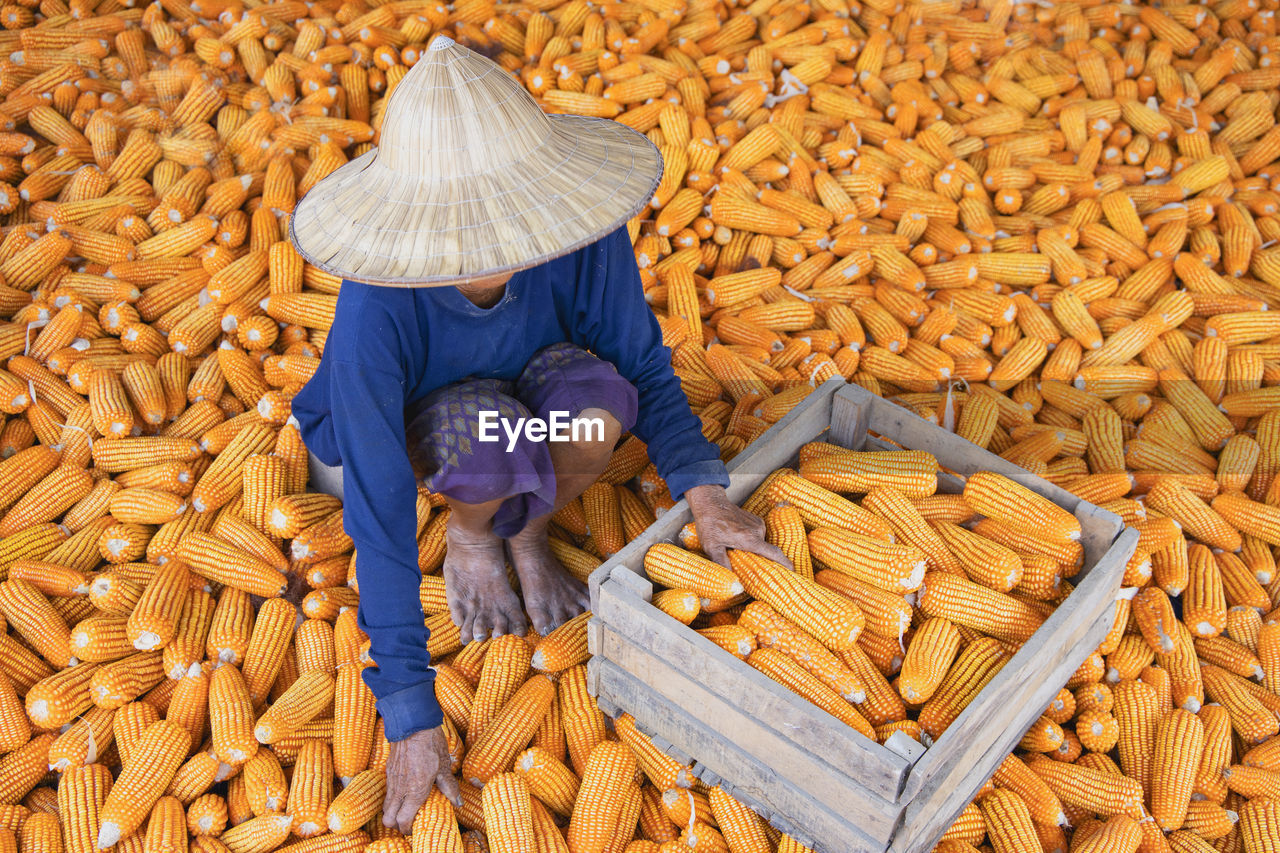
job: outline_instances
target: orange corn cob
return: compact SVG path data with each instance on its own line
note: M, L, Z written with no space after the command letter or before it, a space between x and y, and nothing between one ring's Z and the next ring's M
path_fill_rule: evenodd
M865 619L860 609L850 601L810 582L770 561L747 552L736 550L730 552L730 560L748 594L768 604L834 651L844 651L853 647L865 624Z
M146 812L158 798L186 756L189 746L189 735L181 728L162 720L151 725L135 746L131 758L108 794L100 810L101 821L98 839L98 847L109 847L125 836L132 833L141 824Z
M545 676L537 676L525 682L489 723L484 734L473 743L463 762L462 775L479 786L510 765L515 756L527 746L548 710L555 693L555 685Z
M660 543L650 547L644 558L645 571L653 581L671 589L689 589L704 599L717 600L729 599L743 592L743 584L734 576L733 572L705 558L690 553L672 544Z
M595 747L588 758L567 835L570 849L584 853L604 853L623 807L626 783L630 782L636 771L636 762L629 749L623 744L605 741Z

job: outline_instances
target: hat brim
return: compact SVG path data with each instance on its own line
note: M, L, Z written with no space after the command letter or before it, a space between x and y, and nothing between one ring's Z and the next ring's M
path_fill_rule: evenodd
M575 251L626 223L649 203L664 171L661 154L647 137L610 119L558 114L550 116L552 131L538 148L500 171L429 180L393 171L379 164L377 148L347 163L317 183L296 205L288 227L293 244L307 262L334 275L371 284L405 287L441 286L520 271Z

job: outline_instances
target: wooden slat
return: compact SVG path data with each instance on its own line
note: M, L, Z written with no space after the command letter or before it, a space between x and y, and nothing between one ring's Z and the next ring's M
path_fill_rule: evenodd
M621 663L624 656L630 661L633 651L661 660L669 670L705 687L745 712L753 727L768 728L775 721L785 720L787 725L775 735L860 781L857 787L886 804L894 803L906 778L908 762L847 726L687 627L636 598L610 581L602 587L599 616L604 625L603 647L605 656ZM698 759L712 765L712 757L689 750ZM651 681L658 691L664 686ZM676 737L664 735L676 743Z
M884 853L885 843L868 838L860 829L866 816L851 802L846 809L834 812L817 802L787 778L771 756L767 759L729 738L717 718L701 712L696 716L683 712L676 703L660 699L643 675L633 674L609 660L594 661L602 691L619 707L628 709L643 731L680 732L690 740L720 746L715 751L716 775L735 781L731 792L746 804L768 814L770 823L821 853ZM726 706L715 702L713 695L705 711L721 710ZM715 729L701 720L716 719ZM791 821L782 815L796 816ZM767 801L772 807L760 806Z

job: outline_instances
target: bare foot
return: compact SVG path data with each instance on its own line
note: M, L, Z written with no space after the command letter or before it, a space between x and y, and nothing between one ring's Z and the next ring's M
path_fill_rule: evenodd
M556 627L588 609L590 605L589 593L585 584L570 575L553 555L549 547L545 523L528 527L507 541L513 564L520 581L527 611L535 629L544 636Z
M442 568L446 584L446 595L453 622L459 626L463 643L509 634L525 634L527 624L520 603L507 578L502 540L489 532L478 534L457 528L451 523L446 526L447 549Z

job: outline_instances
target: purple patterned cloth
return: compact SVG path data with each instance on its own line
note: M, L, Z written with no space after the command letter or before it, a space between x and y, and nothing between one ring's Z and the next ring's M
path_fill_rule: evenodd
M480 432L481 412L494 412L513 427L518 419L538 418L550 422L553 412L571 420L590 407L605 410L618 420L624 433L635 424L639 397L634 386L618 374L614 366L569 343L557 343L535 352L516 381L489 379L467 380L438 389L406 411L409 454L416 474L426 488L468 505L503 500L492 522L495 534L506 539L521 531L529 520L550 513L557 497L554 471L547 443L528 439L522 430L513 443L501 425L488 432L498 440L482 441Z

